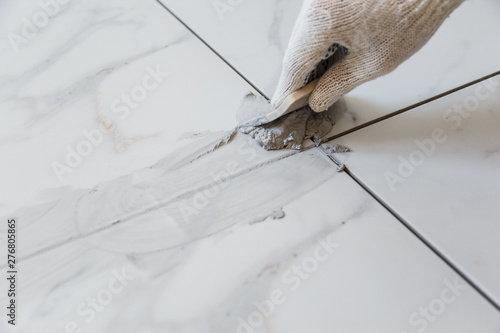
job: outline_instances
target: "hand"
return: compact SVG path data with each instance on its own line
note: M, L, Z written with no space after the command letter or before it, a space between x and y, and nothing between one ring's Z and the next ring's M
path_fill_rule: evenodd
M309 104L315 112L325 111L343 95L363 83L389 73L420 49L432 36L443 22L464 0L304 0L304 4L293 31L284 59L282 72L277 89L272 100L273 107L278 107L287 96L309 82L324 67L325 71L309 99ZM329 63L329 69L324 63Z

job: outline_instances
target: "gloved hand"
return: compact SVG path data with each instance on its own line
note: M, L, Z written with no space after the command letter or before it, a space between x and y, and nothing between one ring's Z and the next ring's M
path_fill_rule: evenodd
M342 96L361 84L390 72L420 49L431 37L443 22L464 0L305 0L296 23L284 59L282 72L277 89L272 100L273 107L278 107L287 96L310 81L311 73L315 73L317 64L329 56L340 45L343 56L340 60L336 59L332 66L324 73L310 97L309 102L312 109L317 112L324 111ZM339 50L336 54L337 59Z

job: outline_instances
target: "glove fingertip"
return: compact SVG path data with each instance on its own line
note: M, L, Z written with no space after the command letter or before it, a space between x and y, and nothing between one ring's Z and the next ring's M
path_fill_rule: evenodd
M319 91L315 89L309 98L309 105L313 111L317 113L326 111L330 107L341 97L336 94L335 94L327 96L321 91Z

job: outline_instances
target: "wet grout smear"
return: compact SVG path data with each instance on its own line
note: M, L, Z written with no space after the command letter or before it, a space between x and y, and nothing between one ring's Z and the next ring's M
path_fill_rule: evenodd
M319 144L325 136L332 130L337 116L345 111L345 103L341 100L324 112L317 113L307 106L284 116L268 124L257 126L240 126L240 132L248 135L254 139L260 146L267 150L294 149L299 150L303 148L303 142L309 139ZM264 98L250 94L245 97L238 113L238 121L241 123L260 115L273 111L271 106Z

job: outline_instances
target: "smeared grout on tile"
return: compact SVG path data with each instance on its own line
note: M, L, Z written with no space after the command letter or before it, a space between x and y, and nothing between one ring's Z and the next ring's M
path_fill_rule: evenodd
M269 103L262 97L249 94L244 99L239 109L237 118L240 123L245 125L240 125L239 128L241 132L250 136L262 147L267 150L294 149L302 150L304 141L311 139L315 144L320 144L322 140L332 129L335 123L336 116L345 112L345 103L341 100L324 112L316 113L307 106L291 113L283 116L272 122L264 125L255 126L246 124L247 121L272 110Z
M237 223L250 223L270 217L280 217L275 213L288 203L310 191L335 174L335 170L325 156L314 149L300 153L292 150L269 152L262 149L250 138L240 133L223 133L222 137L229 136L230 140L221 140L221 132L204 134L199 138L187 139L181 151L171 153L151 167L139 169L127 175L101 183L91 189L67 188L61 193L45 201L43 205L23 208L15 212L19 218L33 221L22 230L30 239L24 240L28 245L22 248L22 256L34 255L46 249L90 235L99 241L92 244L113 251L151 252L184 245L222 231ZM211 153L200 156L200 147L212 147ZM132 243L139 248L130 248Z

